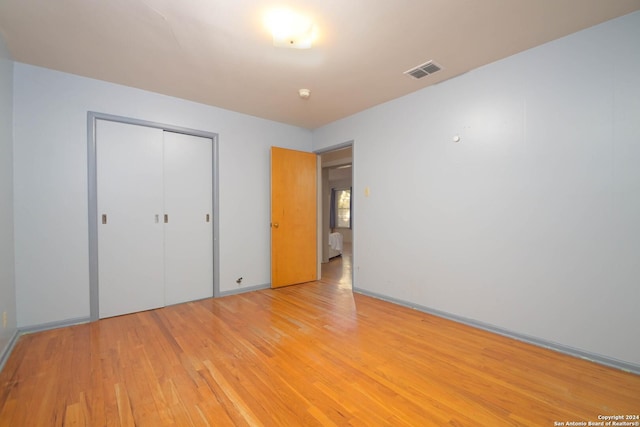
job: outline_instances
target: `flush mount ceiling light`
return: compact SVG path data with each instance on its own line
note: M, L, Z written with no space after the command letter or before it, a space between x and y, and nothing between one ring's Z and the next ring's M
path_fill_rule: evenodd
M312 21L307 17L288 9L273 9L265 15L264 23L271 33L273 37L273 42L274 46L279 47L303 49L307 49L311 47L316 35L316 31Z

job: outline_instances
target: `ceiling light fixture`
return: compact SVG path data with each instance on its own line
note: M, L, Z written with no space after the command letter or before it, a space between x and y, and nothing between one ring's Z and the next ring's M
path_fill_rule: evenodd
M274 9L265 15L264 23L271 33L273 37L273 45L277 47L304 49L310 48L316 36L316 30L311 19L288 9Z

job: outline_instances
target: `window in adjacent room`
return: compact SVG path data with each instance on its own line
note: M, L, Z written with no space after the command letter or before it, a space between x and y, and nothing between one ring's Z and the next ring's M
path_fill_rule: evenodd
M345 189L332 189L332 199L330 220L331 224L330 223L331 228L351 228L351 191L350 187Z

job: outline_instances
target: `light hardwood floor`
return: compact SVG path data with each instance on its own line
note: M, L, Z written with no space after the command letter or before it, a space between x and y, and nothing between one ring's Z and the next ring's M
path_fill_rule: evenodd
M343 248L342 255L331 259L326 263L322 263L322 280L329 281L343 288L348 289L352 288L352 242L343 242Z
M278 289L205 300L22 336L0 375L0 426L310 426L314 425L395 426L492 426L515 425L550 426L569 421L598 421L598 415L631 415L640 413L640 377L549 351L359 294L353 294L349 288L328 280Z

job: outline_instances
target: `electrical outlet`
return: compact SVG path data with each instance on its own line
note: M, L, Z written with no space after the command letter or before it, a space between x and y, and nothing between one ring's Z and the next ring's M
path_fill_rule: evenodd
M3 311L2 318L2 327L5 328L7 327L7 312L5 311Z

